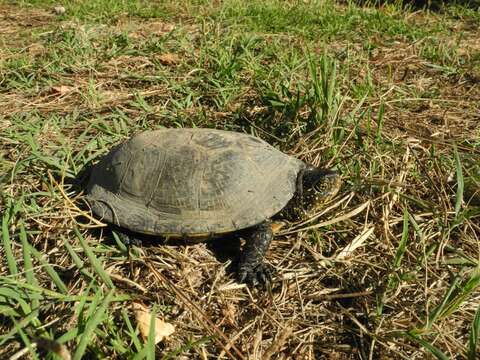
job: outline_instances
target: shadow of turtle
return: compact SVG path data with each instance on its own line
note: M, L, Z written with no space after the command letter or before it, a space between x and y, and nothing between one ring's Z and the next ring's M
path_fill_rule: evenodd
M207 248L218 262L223 263L230 263L226 268L227 274L232 275L236 273L241 252L242 238L242 232L236 233L231 233L207 239L198 240L198 239L164 237L160 235L151 235L139 233L114 225L110 225L105 229L92 229L92 234L97 238L103 237L103 242L108 245L119 245L115 239L114 233L118 236L119 240L127 247L134 246L141 247L146 249L161 246L172 246L176 247L193 246L200 243L205 243Z

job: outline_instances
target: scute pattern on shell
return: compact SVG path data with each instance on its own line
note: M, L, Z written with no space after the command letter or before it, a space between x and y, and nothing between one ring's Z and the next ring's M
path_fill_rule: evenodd
M93 169L87 189L88 199L93 211L106 221L134 231L150 234L190 236L197 234L211 234L228 232L250 227L260 223L280 211L294 195L297 173L305 166L303 162L279 151L262 140L242 133L207 129L163 129L141 133L111 150Z

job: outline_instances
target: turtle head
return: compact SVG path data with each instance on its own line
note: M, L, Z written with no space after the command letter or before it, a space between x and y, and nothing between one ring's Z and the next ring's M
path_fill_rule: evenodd
M332 199L339 191L341 186L341 177L338 172L330 169L317 168L312 166L308 166L303 171L303 175L298 179L301 180L301 201L304 212L308 214L316 211L325 203Z

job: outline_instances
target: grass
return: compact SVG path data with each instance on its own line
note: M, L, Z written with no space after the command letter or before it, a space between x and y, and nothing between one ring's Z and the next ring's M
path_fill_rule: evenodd
M50 10L57 2L37 0L0 2L0 196L1 227L0 266L0 358L176 358L423 359L474 359L479 355L480 309L479 245L480 189L480 59L478 9L457 4L446 4L440 12L388 3L378 6L328 0L295 2L230 0L222 2L65 1L66 14L58 16ZM278 271L271 293L236 285L226 270L228 261L205 243L186 246L157 246L153 243L127 250L113 232L90 215L77 182L83 169L118 143L141 130L162 127L210 127L253 133L284 151L311 163L338 168L346 181L339 195L320 213L304 223L290 224L275 240L266 258ZM132 307L135 302L144 302L159 317L176 326L175 334L155 346L153 329L142 339Z

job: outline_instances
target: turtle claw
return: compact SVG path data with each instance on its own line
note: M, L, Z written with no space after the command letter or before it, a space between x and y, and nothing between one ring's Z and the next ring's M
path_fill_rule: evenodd
M237 276L237 281L240 283L246 283L248 286L253 287L261 286L264 287L268 286L271 282L274 271L273 267L270 264L261 263L255 267L250 268L248 267L240 267Z

